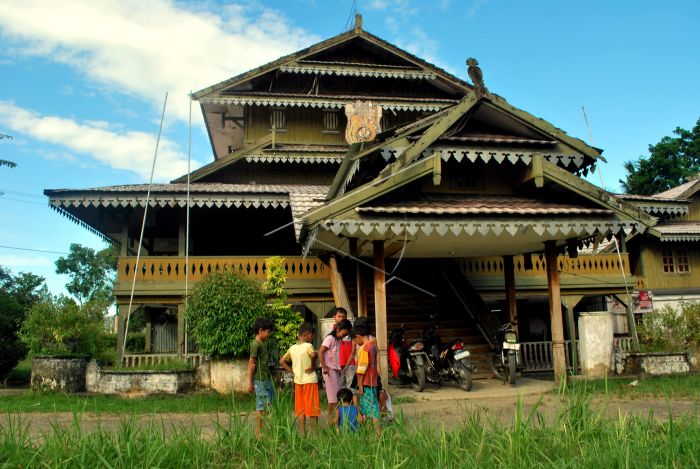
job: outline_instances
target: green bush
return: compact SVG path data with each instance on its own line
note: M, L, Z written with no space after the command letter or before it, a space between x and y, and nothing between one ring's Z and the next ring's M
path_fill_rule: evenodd
M30 355L71 356L85 355L95 358L99 357L105 348L104 314L106 305L101 302L87 302L80 306L72 299L65 296L49 296L36 303L29 309L18 334L21 341L27 346Z
M668 305L661 309L644 315L637 328L641 347L643 351L662 352L681 351L700 346L700 303L683 302L679 308L675 309Z
M269 295L271 299L268 316L272 321L274 325L274 330L271 337L273 346L283 353L297 341L297 336L299 327L303 320L299 314L292 310L292 306L286 303L287 295L284 285L286 281L285 259L277 256L266 259L267 271L266 269L267 280L262 287L265 294Z
M142 332L131 332L127 335L126 344L126 352L139 353L145 353L145 334ZM105 337L105 348L112 351L115 351L117 347L117 335L113 333L108 333Z
M252 337L252 327L255 320L269 312L259 284L249 279L243 278L230 271L210 273L194 287L187 301L186 316L189 330L201 353L219 357L242 357L247 355Z

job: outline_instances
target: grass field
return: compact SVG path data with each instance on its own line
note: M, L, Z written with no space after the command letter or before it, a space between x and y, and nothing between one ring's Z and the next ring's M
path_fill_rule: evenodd
M658 421L650 417L608 419L590 409L591 393L570 390L564 398L567 403L551 424L540 418L536 408L526 415L519 405L512 424L506 425L490 420L480 413L470 414L458 428L446 430L439 424L426 421L404 421L401 417L386 426L379 438L369 429L350 434L324 429L310 436L300 436L294 426L290 398L283 397L271 416L261 440L254 439L250 422L234 413L217 427L213 435L203 436L198 428L184 427L175 432L167 431L163 425L140 426L135 419L125 420L117 431L83 432L79 423L80 414L68 429L48 428L42 438L32 438L21 418L7 416L0 428L0 467L182 467L268 467L272 468L307 467L413 468L436 467L522 468L529 467L697 467L700 462L700 431L697 415L678 420Z
M613 397L636 399L634 398L662 397L674 400L682 399L695 400L700 400L700 375L694 374L685 375L650 377L641 379L631 378L617 378L586 381L577 381L569 383L569 389L576 389L583 388L586 392Z

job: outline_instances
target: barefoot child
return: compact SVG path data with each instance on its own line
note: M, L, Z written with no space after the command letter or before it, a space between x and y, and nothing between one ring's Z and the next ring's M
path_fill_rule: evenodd
M280 360L280 365L287 371L294 375L295 389L295 414L300 423L300 432L305 434L306 417L310 417L310 430L314 431L317 426L318 417L320 413L320 404L318 390L317 376L314 369L316 354L311 343L313 336L313 326L309 323L305 323L300 326L297 343L291 347Z
M371 419L378 435L381 431L379 424L380 412L377 392L378 378L377 364L378 360L378 356L376 342L369 340L369 334L365 326L355 326L352 330L352 335L359 349L357 365L357 373L358 391L360 406L360 412L363 419Z
M263 417L267 414L272 403L275 397L275 393L271 375L269 368L269 348L268 339L273 327L272 322L267 318L261 317L256 320L253 328L255 337L251 342L250 349L250 356L248 370L248 393L255 391L256 399L256 415L257 421L255 431L255 435L259 438L261 434L263 422Z
M345 430L356 431L359 423L359 413L357 408L353 403L353 394L351 390L347 388L341 388L336 395L338 404L335 410L335 414L333 422L336 427L341 430Z
M337 399L341 369L339 351L341 341L345 336L349 334L352 326L349 320L341 319L323 341L318 353L320 363L328 402L328 417L329 421L333 418L333 414L338 402Z

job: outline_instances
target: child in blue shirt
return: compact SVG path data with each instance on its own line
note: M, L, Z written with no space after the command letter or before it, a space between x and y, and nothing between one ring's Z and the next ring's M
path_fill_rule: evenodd
M338 429L343 430L356 431L359 423L359 413L357 407L353 405L353 392L347 388L342 388L337 393L338 404L335 411L334 424Z

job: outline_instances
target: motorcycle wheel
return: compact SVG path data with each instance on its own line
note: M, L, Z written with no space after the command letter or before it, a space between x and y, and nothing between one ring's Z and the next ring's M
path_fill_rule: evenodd
M413 368L414 366L413 372L414 376L411 382L412 388L417 392L422 392L425 385L426 377L424 365L419 365L413 362Z
M498 352L494 352L491 356L490 364L492 371L497 379L504 380L506 373L506 369L503 363L502 363L500 354Z
M516 361L515 354L513 353L509 353L508 356L508 380L511 385L515 385L516 377Z
M468 392L472 389L472 375L471 371L467 367L460 363L457 365L458 371L458 382L461 389Z

